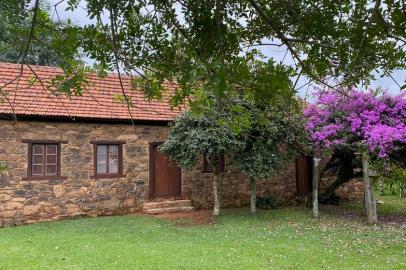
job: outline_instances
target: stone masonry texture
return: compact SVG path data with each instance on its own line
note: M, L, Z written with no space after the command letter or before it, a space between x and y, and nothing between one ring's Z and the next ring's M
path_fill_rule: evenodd
M165 141L169 127L154 125L137 125L111 124L22 121L17 122L0 120L0 160L6 161L7 171L0 176L0 227L63 219L78 216L92 216L125 214L140 211L142 204L149 200L149 142ZM68 142L61 145L61 174L65 179L38 180L32 181L22 180L27 176L28 156L28 145L21 140L59 140ZM111 141L127 141L123 146L123 165L124 177L114 178L94 179L94 162L93 145L89 142L102 140ZM212 183L213 175L209 173L202 173L202 162L200 161L194 170L182 172L182 197L190 199L196 208L208 208L212 206ZM296 189L295 168L292 162L281 175L270 179L258 181L258 196L270 195L286 202L294 202ZM223 207L234 207L248 204L248 178L230 166L227 166L221 190Z

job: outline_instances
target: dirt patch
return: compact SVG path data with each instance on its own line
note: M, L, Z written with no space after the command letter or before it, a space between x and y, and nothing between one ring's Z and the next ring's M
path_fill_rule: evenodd
M383 215L378 215L378 219L380 222L392 224L396 225L400 225L402 228L406 228L406 216L401 214L385 214Z
M357 209L358 210L350 209L340 209L339 207L330 205L323 205L321 212L329 213L329 215L341 217L346 219L357 220L364 222L366 218L364 214L362 214L361 210ZM406 215L393 213L391 214L381 214L380 215L378 211L378 222L381 224L396 225L406 229Z
M167 220L171 222L176 226L182 227L195 226L208 225L212 223L213 221L212 211L208 210L201 210L197 211L187 212L169 213L155 215L155 217L162 219Z

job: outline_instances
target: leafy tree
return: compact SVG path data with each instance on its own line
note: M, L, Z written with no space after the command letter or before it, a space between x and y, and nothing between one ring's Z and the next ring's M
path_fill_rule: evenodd
M305 130L302 114L298 111L297 106L289 106L290 102L285 106L281 104L275 107L271 106L261 106L259 102L255 103L253 99L235 98L231 100L221 100L221 107L217 107L219 100L213 101L204 108L202 113L196 114L188 112L176 119L170 130L168 140L160 147L161 151L179 164L184 168L193 168L199 156L206 156L207 161L214 170L214 194L217 194L218 184L222 178L222 174L214 163L215 157L221 154L227 154L229 164L234 164L244 173L250 177L251 195L251 211L256 212L255 206L256 200L255 193L256 179L275 176L287 162L291 162L296 156L309 150L310 142L308 134ZM240 130L234 130L232 125L224 125L225 121L230 118L237 119L232 114L244 114L245 123L240 123ZM216 204L214 214L218 213ZM215 203L220 200L215 198Z
M325 84L324 78L329 77L340 79L344 85L352 85L361 81L369 81L371 71L381 68L387 75L397 68L404 68L406 55L403 48L405 40L405 26L404 3L400 1L376 1L372 7L367 1L334 1L304 0L284 1L250 0L231 1L223 0L195 0L191 1L165 0L155 0L139 1L129 0L101 1L87 0L89 17L97 19L97 23L84 27L84 50L107 67L116 67L118 61L128 73L148 74L143 81L144 89L152 96L161 96L160 82L164 80L177 80L181 86L178 95L183 96L191 95L197 85L217 96L229 91L238 83L240 88L248 88L233 76L241 70L237 56L244 55L255 47L261 46L271 50L276 47L286 49L294 60L296 76L300 73L317 82ZM109 13L109 20L102 21L102 12ZM70 1L72 9L76 8L78 0Z
M239 139L243 142L244 147L233 156L233 160L238 168L244 173L250 177L251 203L251 213L256 213L256 180L260 178L266 178L271 177L279 173L283 166L295 159L298 155L306 153L309 149L310 141L304 127L304 122L302 114L286 106L267 106L262 108L251 103L245 105L251 107L251 116L251 126L240 134Z
M63 35L68 41L61 46L50 46L66 60L80 51L96 61L102 70L117 70L134 76L133 85L142 89L149 98L161 98L164 94L163 81L173 82L178 87L171 99L171 105L176 106L183 103L185 97L190 97L192 110L211 95L221 98L225 96L232 96L237 92L254 91L264 99L274 100L282 92L290 93L291 89L274 87L270 88L252 88L246 75L250 67L246 63L254 59L263 62L268 71L284 79L287 67L292 66L288 76L304 76L320 84L332 84L327 78L338 80L341 85L353 85L360 82L368 83L372 71L378 70L387 75L406 66L404 45L406 40L404 1L375 1L373 5L363 0L328 1L312 0L279 1L259 0L240 0L236 1L222 0L114 0L108 1L86 0L88 15L94 22L77 29L72 29ZM284 49L293 61L278 63L254 50L260 47L268 51ZM28 1L6 0L4 6L11 9L4 11L10 16L12 4L30 2L33 7L31 14L38 15L37 0ZM68 9L78 9L79 0L68 0ZM45 28L43 24L32 20L31 26L40 31ZM65 72L83 72L82 68L67 68L63 65ZM25 32L23 43L30 39L30 33ZM67 62L71 66L80 67L79 62ZM16 47L23 47L20 42ZM84 76L77 76L78 81Z
M323 151L346 147L356 151L368 151L372 155L383 159L395 154L406 144L406 98L404 94L392 95L383 91L382 93L370 91L366 92L353 89L348 90L348 96L343 96L330 89L319 89L316 95L316 103L308 106L305 111L305 115L308 119L307 129L311 132L316 151Z
M29 6L24 4L24 1L20 1L19 8L12 8L5 3L0 8L0 13L2 16L0 22L0 61L18 63L22 60L24 52L26 55L23 61L27 64L51 66L61 66L67 63L64 58L67 43L61 49L62 43L66 42L61 38L72 25L68 22L54 21L51 18L51 10L49 5L45 2L40 3L36 17L36 26L32 35L32 40L28 49L26 47L27 37L31 31L33 16L32 12L29 12ZM7 16L5 8L16 11L11 17ZM78 52L73 52L68 57L69 61L73 57L78 56ZM71 50L76 50L75 45Z
M220 193L219 188L223 175L215 163L215 157L221 155L230 155L242 147L241 142L237 140L229 126L221 124L222 119L228 116L228 112L223 111L218 113L212 114L206 113L200 116L196 116L189 112L187 112L176 118L171 127L169 135L166 141L159 148L163 153L176 162L183 168L190 169L194 167L199 157L205 155L208 163L213 170L214 177L213 182L213 188L214 204L213 215L220 215Z
M318 92L316 104L308 106L304 114L309 118L307 126L310 132L316 148L316 152L343 150L350 152L352 156L357 152L362 152L362 164L363 172L365 212L369 223L377 223L377 219L376 204L370 179L369 163L371 159L389 159L390 155L395 152L400 150L406 143L406 100L404 95L392 96L384 92L380 95L376 92L365 92L352 89L348 90L346 96L338 94L330 89L323 89ZM347 177L353 174L351 166Z
M406 167L402 167L395 163L396 162L392 162L387 165L387 168L384 177L387 183L388 182L389 182L391 187L396 183L399 187L399 195L401 199L405 196L406 178Z
M293 58L304 73L315 81L326 84L318 79L330 77L341 80L339 84L351 86L358 82L368 83L372 71L377 68L382 68L383 74L390 74L396 66L403 70L406 56L404 48L406 33L406 26L405 1L395 1L387 0L367 1L361 0L327 1L301 0L285 1L247 0L256 12L252 18L251 24L258 42L262 43L264 37L268 37L272 40L278 40L287 47Z
M302 0L286 1L250 0L231 1L227 0L112 0L108 1L84 0L91 23L78 27L54 27L42 14L40 0L4 0L0 5L1 15L21 37L14 44L19 50L19 62L27 62L29 58L29 49L37 43L50 48L54 54L63 59L61 66L66 74L53 81L60 90L68 94L80 94L86 83L86 75L91 69L85 67L77 58L79 52L97 61L97 71L104 75L106 71L120 71L132 76L134 89L142 89L148 98L161 98L166 95L162 82L171 81L177 90L171 94L170 102L174 107L184 103L188 98L192 112L204 104L209 97L214 96L219 99L246 92L254 92L257 97L275 103L284 96L288 101L298 84L288 88L278 86L278 82L294 76L305 76L312 81L321 84L331 84L330 78L344 85L353 85L360 82L367 83L375 69L389 76L395 69L405 68L405 5L403 1L375 1L374 6L365 0L341 1ZM264 57L256 48L285 50L291 61L276 62L272 56ZM271 81L267 76L256 78L254 67L261 67L278 80ZM228 119L230 125L248 120L247 114L232 114L238 119ZM38 38L43 33L52 32L52 42L43 45ZM76 10L80 0L66 0L69 10ZM30 17L30 32L21 22ZM122 88L123 99L128 105L133 106ZM263 87L252 87L251 82L261 82Z
M385 195L385 185L389 186L389 190L393 195L395 192L394 186L398 184L399 190L399 194L401 198L405 196L406 186L406 144L398 148L389 155L387 159L379 159L373 160L372 165L373 169L379 174L379 186L381 195Z
M404 95L391 96L387 93L365 92L352 89L348 91L348 96L342 96L330 89L319 89L316 95L316 100L314 105L309 105L305 111L305 115L308 119L307 129L311 132L312 139L314 143L316 152L330 151L333 155L332 161L336 160L339 166L338 177L331 187L327 188L325 195L333 193L336 187L358 175L353 173L353 168L357 166L355 159L355 152L364 151L371 153L373 159L378 158L396 160L402 160L402 158L397 158L403 151L406 140L405 134L406 128L406 101Z

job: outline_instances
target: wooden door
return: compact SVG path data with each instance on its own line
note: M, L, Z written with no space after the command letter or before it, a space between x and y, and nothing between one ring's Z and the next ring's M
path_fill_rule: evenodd
M300 196L304 196L309 194L312 190L312 169L313 161L312 157L307 156L305 157L301 157L296 160L296 177L297 195Z
M180 167L173 162L169 161L157 148L160 143L151 143L150 148L150 198L173 197L180 196L181 192L181 171Z

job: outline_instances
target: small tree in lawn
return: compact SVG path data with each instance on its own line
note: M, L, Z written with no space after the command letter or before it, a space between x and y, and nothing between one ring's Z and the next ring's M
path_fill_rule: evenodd
M390 172L388 176L390 177L390 180L398 184L399 188L399 194L400 198L404 198L405 197L404 190L405 192L406 180L406 168L400 166L394 163L392 164L391 165Z
M195 166L199 157L204 155L213 170L214 177L213 182L213 188L214 204L213 215L220 215L220 185L223 174L215 164L215 157L223 154L230 155L239 150L243 145L237 139L229 126L222 123L222 119L227 116L227 112L216 110L197 115L190 112L186 112L176 119L170 129L169 135L165 143L161 145L159 149L171 159L178 163L183 168L190 169Z
M308 134L305 130L304 125L303 116L293 110L288 110L289 106L268 106L261 108L252 104L247 104L250 108L251 114L250 127L243 131L240 135L240 140L244 142L244 148L235 154L234 161L237 167L244 173L250 177L250 209L251 213L256 213L256 185L257 179L270 177L275 175L289 162L300 154L306 152L306 148L310 145Z
M372 223L376 222L376 203L373 197L373 193L369 183L368 159L376 160L379 159L390 161L397 160L393 157L397 153L401 153L406 144L406 96L402 94L394 96L384 92L382 93L370 91L358 91L354 89L345 90L346 95L340 94L330 89L320 89L316 93L316 100L315 104L309 105L305 111L305 114L308 118L307 128L310 132L315 147L315 151L321 152L326 151L335 151L344 149L354 152L363 152L363 158L365 195L366 208L373 211L367 211L368 222Z
M388 184L390 193L394 194L395 191L394 188L397 184L399 188L399 194L400 198L405 197L406 185L406 144L400 147L389 155L388 159L382 160L383 159L375 160L372 164L373 169L379 173L380 184L379 186L381 195L384 195L385 184Z

